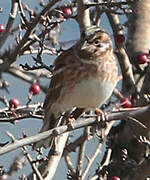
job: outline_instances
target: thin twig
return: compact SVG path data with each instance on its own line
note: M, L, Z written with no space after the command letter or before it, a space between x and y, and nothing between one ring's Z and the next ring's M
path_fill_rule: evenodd
M121 7L123 5L133 4L135 2L132 2L128 1L130 2L123 1L119 2L115 2L111 1L113 2L105 2L101 3L100 1L100 3L94 2L87 3L86 5L88 8L94 6L101 6L114 7Z
M17 0L12 0L11 12L10 13L6 28L6 32L2 34L4 35L1 36L0 45L0 50L4 44L5 43L7 39L10 34L10 31L13 25L17 14L18 8L18 4Z
M20 50L28 40L29 36L33 33L34 29L39 22L41 17L42 16L46 15L46 14L48 11L50 9L58 2L61 0L51 0L47 5L39 14L38 16L37 14L37 17L33 19L32 23L31 21L29 28L28 26L28 29L22 38L22 39L19 43L15 48L13 52L11 54L9 61L4 61L0 66L0 71L2 71L2 72L7 70L10 65L15 62Z
M28 147L24 146L22 148L24 154L28 160L32 168L34 173L35 173L39 180L44 180L41 174L35 164L35 162L34 164L32 158L28 152L27 148Z
M84 180L86 176L89 171L89 170L93 163L95 159L101 151L102 147L103 144L101 143L100 142L96 148L96 150L92 156L93 157L90 157L87 165L84 171L81 176L81 180L82 178ZM108 124L110 125L107 125L107 126L104 133L105 133L104 136L106 138L110 130L114 123L113 121Z
M110 148L108 148L106 153L107 153L104 163L101 165L101 169L105 166L107 166L110 162L111 155L112 153L112 149Z
M42 108L43 104L44 103L38 103L36 104L30 104L27 106L28 105L18 106L19 107L14 110L14 111L17 115L17 117L14 117L12 114L12 112L9 107L0 109L0 122L4 122L13 123L17 120L25 119L26 118L30 118L43 119L44 113Z
M76 172L75 168L71 159L69 155L68 154L64 154L64 159L65 157L66 164L68 168L71 172L71 174L75 174Z
M26 26L28 26L28 22L27 21L26 16L23 9L21 0L17 0L18 2L20 13L22 18L24 22L22 23L25 23Z
M76 171L79 175L80 176L82 172L83 168L84 161L85 155L85 153L87 141L88 137L87 139L89 132L89 127L86 127L84 131L84 135L85 139L83 143L81 145L80 143L78 157L77 163L77 167Z

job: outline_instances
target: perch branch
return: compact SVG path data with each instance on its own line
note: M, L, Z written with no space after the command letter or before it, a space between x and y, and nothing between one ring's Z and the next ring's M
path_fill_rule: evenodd
M23 146L37 142L41 140L45 139L51 135L59 135L69 131L77 129L98 123L97 118L97 116L89 118L80 118L80 120L73 122L72 123L72 129L69 129L67 125L61 126L42 133L19 140L17 140L17 142L9 144L5 146L0 148L0 155L11 151ZM107 115L107 119L106 122L108 122L116 120L123 120L130 116L135 118L142 114L144 117L144 114L150 116L150 106L146 106L142 107L136 108L136 110L131 110L127 111L117 112L111 113ZM127 119L131 121L133 120L131 119ZM106 131L105 129L105 132L107 135Z

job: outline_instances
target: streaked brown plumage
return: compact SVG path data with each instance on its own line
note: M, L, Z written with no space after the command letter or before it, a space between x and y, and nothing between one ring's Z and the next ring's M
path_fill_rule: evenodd
M55 127L60 116L64 112L74 107L89 109L94 109L102 105L111 95L117 83L118 79L118 67L115 56L113 53L112 43L110 37L105 31L98 27L94 26L88 28L82 35L80 41L76 43L73 47L64 52L56 59L54 64L55 68L53 77L52 77L44 105L45 113L44 124L41 130L41 132L48 130ZM41 146L48 147L50 143L50 138L39 142L34 147L39 147Z

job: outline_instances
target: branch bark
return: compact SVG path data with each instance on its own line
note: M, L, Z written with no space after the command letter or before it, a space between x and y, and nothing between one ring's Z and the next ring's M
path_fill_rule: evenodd
M65 147L67 139L68 139L69 133L70 132L67 132L61 135L62 136L57 137L56 142L57 140L57 144L58 154L56 155L54 155L50 153L49 157L47 158L49 159L47 164L42 175L44 179L45 180L52 180L55 174L60 161Z
M90 17L90 11L89 7L86 6L87 3L88 5L89 0L77 0L78 12L77 19L79 24L80 30L81 32L87 28L87 27L91 26Z
M7 24L6 28L6 32L2 34L4 35L1 37L0 45L0 49L1 49L8 37L10 33L10 31L14 23L14 21L16 17L18 9L18 4L17 0L12 0L12 5L11 10Z

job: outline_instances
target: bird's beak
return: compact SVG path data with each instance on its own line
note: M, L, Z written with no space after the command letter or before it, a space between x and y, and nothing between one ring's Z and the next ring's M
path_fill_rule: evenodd
M105 43L101 42L102 43L99 43L98 47L102 50L100 51L104 51L104 52L110 48L110 43Z
M101 42L101 44L100 42L98 46L104 48L109 48L110 44L109 43L105 43Z

